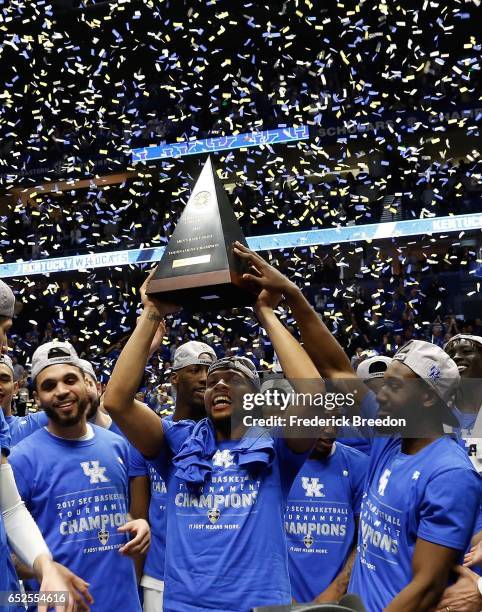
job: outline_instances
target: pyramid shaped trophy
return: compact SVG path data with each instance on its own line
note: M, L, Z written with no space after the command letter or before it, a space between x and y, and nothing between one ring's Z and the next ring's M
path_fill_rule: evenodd
M226 309L254 304L256 296L241 286L241 275L248 271L245 262L233 254L232 245L236 241L247 244L226 193L212 165L209 157L203 168L185 208L179 220L147 289L148 295L181 305L192 312Z

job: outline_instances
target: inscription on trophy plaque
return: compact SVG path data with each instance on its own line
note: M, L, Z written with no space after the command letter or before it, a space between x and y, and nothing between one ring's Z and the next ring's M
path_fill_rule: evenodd
M226 193L216 174L209 157L195 185L192 193L171 237L147 289L148 294L179 304L192 311L217 310L254 304L256 296L241 286L241 275L248 271L244 262L233 254L232 246L235 241L247 244Z

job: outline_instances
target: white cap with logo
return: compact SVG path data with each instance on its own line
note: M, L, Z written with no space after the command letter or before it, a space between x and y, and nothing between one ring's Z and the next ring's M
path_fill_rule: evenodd
M411 340L397 351L393 358L394 361L399 361L411 369L414 373L425 381L446 404L449 402L460 383L460 377L457 366L453 360L438 346L428 342L420 340Z
M358 366L356 372L357 376L363 380L367 380L375 378L379 378L383 377L388 365L392 362L392 358L384 356L376 355L363 360Z
M71 364L83 369L79 358L73 346L68 342L52 341L42 345L37 348L32 357L31 377L34 382L39 373L44 369L52 365L63 364Z
M174 356L172 368L174 371L191 365L205 365L209 366L218 359L217 358L215 351L207 344L197 341L190 341L183 344L176 349Z

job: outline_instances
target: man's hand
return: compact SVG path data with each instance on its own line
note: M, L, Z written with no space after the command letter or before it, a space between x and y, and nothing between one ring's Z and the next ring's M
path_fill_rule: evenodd
M482 541L481 541L470 549L470 550L465 556L463 565L466 567L472 567L476 565L480 565L482 562Z
M55 605L55 612L88 612L94 601L88 590L89 584L62 565L53 561L45 555L40 555L36 560L34 564L34 570L37 578L41 584L40 588L40 592L68 592L68 605L60 604ZM53 606L49 605L38 605L38 612L45 612Z
M254 307L255 311L258 316L262 315L263 311L267 310L271 311L276 308L279 304L282 298L282 293L276 293L270 292L264 288L259 294Z
M177 312L182 308L180 306L151 297L147 295L147 286L149 282L154 274L155 270L152 270L144 282L140 289L140 294L142 303L145 310L153 310L157 311L160 317Z
M480 612L482 609L482 598L479 592L477 584L479 576L474 572L462 566L457 566L453 569L459 576L456 583L445 589L441 599L436 608L436 612L446 612L450 610L454 612Z
M265 289L271 294L276 295L285 295L293 290L297 290L297 286L281 273L268 263L259 255L243 245L239 242L235 242L233 251L237 256L246 261L251 269L253 270L254 274L244 274L243 279L247 284L253 286L259 291Z
M127 532L134 534L134 538L125 545L119 549L119 552L124 555L145 554L150 546L151 534L150 527L145 519L136 519L128 522L118 528L118 532Z

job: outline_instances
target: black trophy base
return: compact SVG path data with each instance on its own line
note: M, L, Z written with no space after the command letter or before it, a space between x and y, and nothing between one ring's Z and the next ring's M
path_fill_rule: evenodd
M189 312L203 312L224 310L247 306L253 306L257 296L248 290L236 284L232 280L228 271L195 275L188 277L180 277L168 279L152 279L148 288L148 295L166 302L170 302L181 306Z
M203 287L164 293L162 295L163 300L182 305L185 310L191 312L202 312L226 310L247 306L253 306L256 300L256 296L252 296L244 290L232 284L227 284L207 288Z

